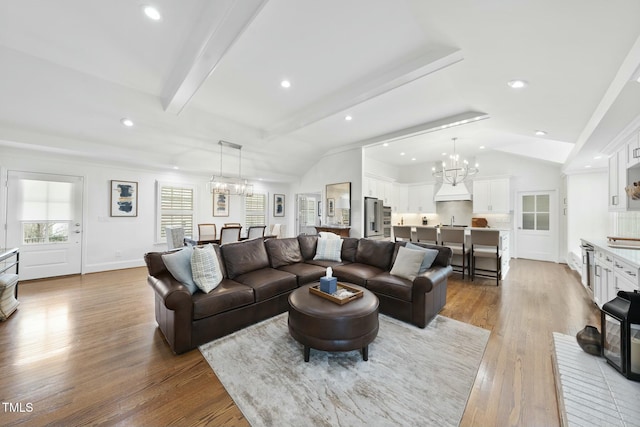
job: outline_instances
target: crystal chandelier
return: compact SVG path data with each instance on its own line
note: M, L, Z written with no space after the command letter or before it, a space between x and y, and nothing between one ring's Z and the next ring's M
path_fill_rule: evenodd
M457 138L452 138L453 144L453 154L449 156L449 165L443 160L441 169L432 168L432 175L436 178L441 180L454 186L464 181L469 177L479 173L478 164L476 163L474 167L470 167L467 160L460 161L459 155L456 152L456 142Z
M212 175L208 185L211 193L227 193L235 195L240 195L253 196L253 185L248 183L246 179L242 178L241 168L242 160L241 153L242 145L241 145L221 140L218 143L220 147L220 175ZM224 175L222 170L223 160L223 146L237 151L239 160L238 177L229 177Z

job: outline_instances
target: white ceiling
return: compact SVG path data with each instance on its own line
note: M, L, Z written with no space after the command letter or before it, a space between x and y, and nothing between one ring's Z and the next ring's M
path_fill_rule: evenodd
M598 0L443 1L431 0L242 0L152 0L163 16L160 22L149 21L142 12L144 1L4 0L0 4L0 146L39 150L169 169L175 166L194 173L218 172L220 165L218 139L243 145L243 174L255 179L295 180L325 153L345 147L373 144L366 155L397 165L438 161L456 136L458 153L472 158L483 145L485 152L497 150L564 164L565 172L606 165L606 159L593 160L640 112L640 83L633 81L640 64L640 2L633 0L606 2ZM444 119L471 111L486 113L490 118L444 130L423 132ZM505 83L516 78L530 82L526 89L513 90ZM135 126L127 129L119 123L124 116L133 119ZM279 86L282 78L292 81L289 90ZM535 130L546 130L547 136L535 136Z

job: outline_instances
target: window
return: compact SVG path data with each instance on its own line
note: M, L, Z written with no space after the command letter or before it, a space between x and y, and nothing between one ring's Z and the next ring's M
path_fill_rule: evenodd
M180 226L184 228L185 236L193 236L194 200L194 191L193 187L182 185L166 184L158 183L158 229L157 231L158 241L162 241L166 239L166 227L173 226Z
M245 225L247 228L251 226L259 226L266 225L266 194L254 194L251 196L245 196Z
M538 230L547 231L549 230L550 210L550 204L549 195L524 195L522 201L523 205L522 210L522 228L525 230Z

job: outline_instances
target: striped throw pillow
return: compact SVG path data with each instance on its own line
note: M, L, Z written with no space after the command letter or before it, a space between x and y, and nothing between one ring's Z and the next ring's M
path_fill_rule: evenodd
M341 250L343 239L325 238L318 238L318 241L316 253L313 259L315 260L334 261L341 262Z
M217 287L223 279L222 271L214 249L212 245L209 244L202 248L194 247L191 262L191 264L193 279L198 288L204 292L208 293Z

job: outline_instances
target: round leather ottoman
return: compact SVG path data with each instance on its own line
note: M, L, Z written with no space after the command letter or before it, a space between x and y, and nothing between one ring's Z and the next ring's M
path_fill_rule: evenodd
M349 285L364 291L363 297L341 305L310 293L309 287L318 285L313 283L301 287L293 291L289 297L289 312L288 325L291 336L304 346L304 361L309 362L310 348L325 351L347 351L362 349L363 360L368 360L368 345L376 338L378 331L378 298L371 292L361 287L350 284Z

